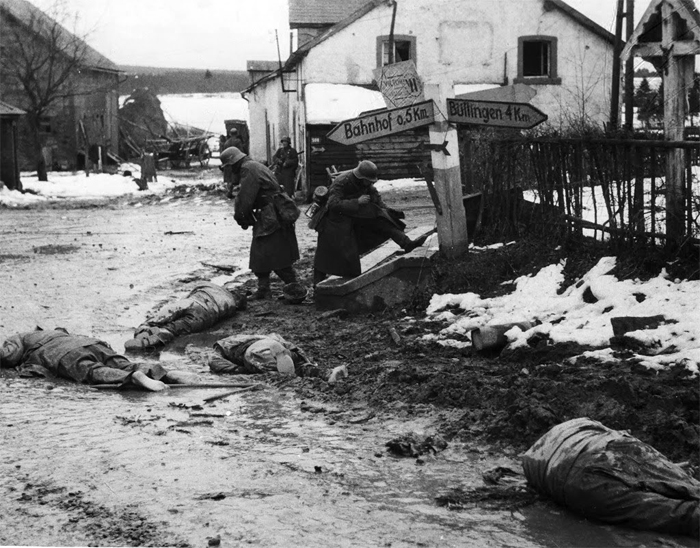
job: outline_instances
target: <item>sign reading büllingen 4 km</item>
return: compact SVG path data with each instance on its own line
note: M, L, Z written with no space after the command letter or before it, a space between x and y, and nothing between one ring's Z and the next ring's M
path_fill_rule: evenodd
M520 103L459 99L447 98L447 121L463 124L522 129L530 129L547 120L548 116L535 107L527 103Z
M432 100L421 102L410 106L376 112L341 122L327 134L327 138L336 142L346 145L352 145L380 137L402 132L414 128L432 124L435 118L434 105Z

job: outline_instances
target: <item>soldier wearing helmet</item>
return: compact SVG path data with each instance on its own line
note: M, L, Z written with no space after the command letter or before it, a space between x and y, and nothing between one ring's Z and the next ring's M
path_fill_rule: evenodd
M231 147L235 147L243 153L247 155L247 149L237 129L232 127L229 132L228 137L222 144L220 149L223 153L227 149ZM239 184L233 174L230 164L226 165L222 159L222 167L224 182L227 188L229 197L232 197L233 188Z
M363 160L354 169L342 172L336 177L329 189L325 210L316 228L319 234L314 263L314 285L331 275L354 277L361 274L360 255L391 239L407 252L424 244L426 237L411 240L404 232L405 225L401 220L404 214L385 205L374 184L378 179L378 168L372 161Z
M280 147L275 153L272 160L272 168L280 184L289 196L293 197L295 192L296 171L299 164L297 151L291 145L291 139L288 137L283 137L280 141Z
M223 165L230 165L234 175L240 182L240 188L234 202L234 220L245 230L252 226L252 239L250 251L249 268L258 278L258 288L254 295L256 299L271 298L270 275L273 270L286 284L297 283L297 276L292 264L300 258L294 224L282 223L274 204L275 196L284 193L273 173L264 165L251 159L236 147L229 147L221 153L221 161Z

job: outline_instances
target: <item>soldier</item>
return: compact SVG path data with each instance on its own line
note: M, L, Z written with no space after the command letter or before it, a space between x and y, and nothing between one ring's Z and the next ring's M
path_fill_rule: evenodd
M250 253L249 267L258 279L258 286L253 298L258 299L271 298L270 275L273 270L286 284L295 284L298 280L292 264L300 258L294 224L281 221L275 203L275 197L283 192L274 175L266 166L251 159L236 147L229 147L221 155L222 164L231 166L234 174L240 181L240 189L234 201L234 220L245 230L252 226L253 232Z
M364 160L354 169L340 173L334 180L329 189L327 201L319 215L320 220L317 225L318 241L314 263L314 286L329 275L355 277L361 273L360 255L378 246L390 239L397 243L406 253L426 243L426 236L411 240L404 232L405 224L401 221L405 216L402 212L386 207L373 183L377 181L378 171L374 163Z
M281 139L281 145L274 155L272 162L272 169L276 176L279 183L288 195L293 197L295 192L296 171L299 164L297 151L291 145L291 140L288 136Z

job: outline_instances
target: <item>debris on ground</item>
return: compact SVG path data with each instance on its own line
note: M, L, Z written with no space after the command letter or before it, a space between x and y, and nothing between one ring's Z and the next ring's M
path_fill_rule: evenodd
M446 449L448 445L446 441L439 435L432 435L422 436L412 432L391 440L386 443L388 450L392 455L400 457L409 457L416 458L426 454L434 455Z

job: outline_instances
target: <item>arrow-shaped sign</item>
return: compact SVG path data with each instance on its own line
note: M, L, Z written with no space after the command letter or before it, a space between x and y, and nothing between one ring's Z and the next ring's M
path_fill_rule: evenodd
M447 98L447 121L463 124L522 129L530 129L547 120L548 116L532 105L524 103L472 100Z
M433 100L429 100L409 106L377 112L341 122L327 134L327 138L345 145L351 145L388 135L399 133L414 128L432 124L435 119Z

